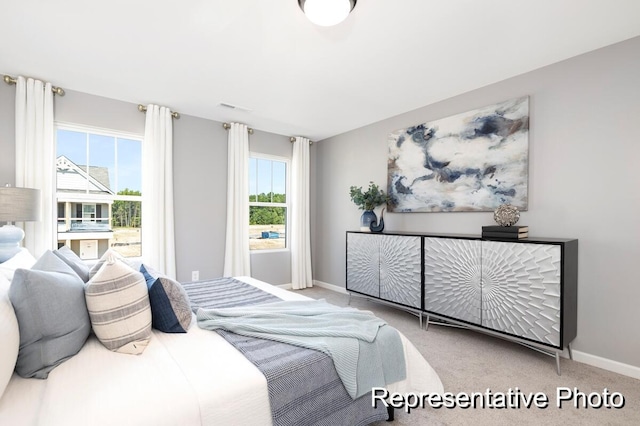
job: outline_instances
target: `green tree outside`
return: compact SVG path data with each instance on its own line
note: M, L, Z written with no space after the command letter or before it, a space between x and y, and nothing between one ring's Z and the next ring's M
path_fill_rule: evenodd
M250 206L250 225L284 225L286 218L286 207ZM250 202L261 202L286 203L286 195L269 192L250 196Z
M112 205L112 226L114 227L141 228L141 201L132 201L116 200ZM118 192L118 195L126 195L141 196L141 192L132 190L126 188L123 190Z

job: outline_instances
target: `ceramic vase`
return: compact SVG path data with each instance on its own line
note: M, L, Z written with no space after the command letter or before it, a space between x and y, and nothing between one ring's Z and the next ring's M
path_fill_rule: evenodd
M376 224L377 222L377 217L373 210L365 210L361 216L360 221L360 229L361 231L370 232L370 224L372 223Z

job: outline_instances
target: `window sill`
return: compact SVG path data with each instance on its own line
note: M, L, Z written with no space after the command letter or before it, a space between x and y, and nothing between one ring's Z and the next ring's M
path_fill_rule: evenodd
M254 250L250 250L250 254L252 255L254 254L273 253L279 253L290 252L290 250L289 248L286 248L282 249L274 249Z

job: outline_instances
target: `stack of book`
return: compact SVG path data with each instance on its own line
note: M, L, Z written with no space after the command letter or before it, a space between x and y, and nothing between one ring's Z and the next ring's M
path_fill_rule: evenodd
M482 237L485 238L506 239L513 240L523 239L528 237L528 226L509 226L505 227L501 226L482 226Z

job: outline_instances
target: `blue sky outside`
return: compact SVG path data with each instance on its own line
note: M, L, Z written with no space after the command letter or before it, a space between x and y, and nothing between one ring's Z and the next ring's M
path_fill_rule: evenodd
M101 135L90 134L87 141L87 133L60 129L57 132L57 156L63 155L73 162L78 165L89 165L89 167L104 167L108 168L111 189L116 193L125 189L141 191L141 163L142 151L141 141Z
M141 163L142 149L140 141L62 129L58 129L57 134L57 156L63 155L76 164L83 166L87 164L91 167L106 167L109 171L110 188L116 192L126 189L141 191ZM250 195L272 192L278 194L286 194L286 162L259 158L250 158L249 169Z
M272 192L276 194L286 194L286 163L281 161L257 158L250 158L249 167L249 185L250 201L254 201L257 194L266 193Z

